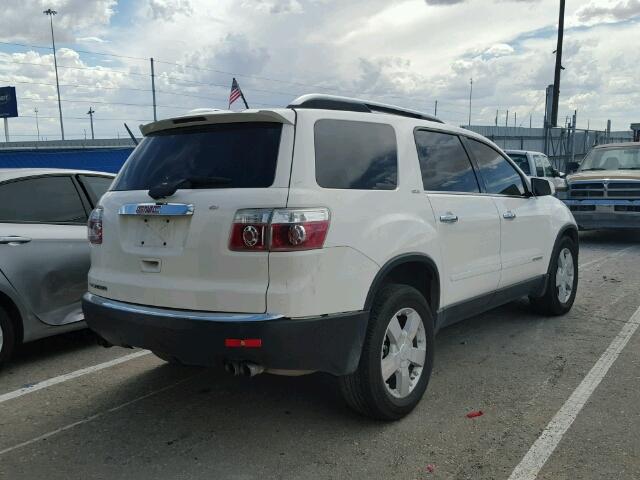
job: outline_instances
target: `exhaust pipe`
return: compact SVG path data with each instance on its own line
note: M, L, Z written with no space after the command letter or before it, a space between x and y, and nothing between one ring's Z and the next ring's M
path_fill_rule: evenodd
M244 376L253 377L264 372L264 367L256 364L250 363L245 363L243 364L242 365L242 372Z
M227 361L224 365L225 371L230 374L236 376L240 376L253 377L264 372L264 367L256 364L247 362Z
M225 371L230 374L234 376L238 376L242 374L242 370L239 363L238 362L228 361L230 362L225 362L224 367Z

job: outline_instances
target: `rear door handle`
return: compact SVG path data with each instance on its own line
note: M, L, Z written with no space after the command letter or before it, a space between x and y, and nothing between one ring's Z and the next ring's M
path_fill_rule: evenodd
M18 236L4 236L0 237L0 244L22 244L30 242L32 239L28 237Z
M454 223L458 221L458 216L450 212L448 212L445 214L440 216L439 218L442 223Z
M503 218L509 220L515 219L516 218L516 214L512 211L507 211L503 213Z

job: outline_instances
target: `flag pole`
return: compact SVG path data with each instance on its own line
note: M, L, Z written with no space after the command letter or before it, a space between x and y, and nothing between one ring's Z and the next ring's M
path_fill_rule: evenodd
M241 97L245 105L245 108L248 109L249 109L249 107L243 93L241 89L240 88Z

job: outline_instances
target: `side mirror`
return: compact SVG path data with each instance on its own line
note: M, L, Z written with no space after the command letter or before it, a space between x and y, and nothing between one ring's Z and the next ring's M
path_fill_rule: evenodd
M571 173L577 171L580 166L581 165L577 162L568 162L567 165L567 170Z
M546 196L553 195L554 189L550 181L543 178L536 177L532 177L531 180L532 193L536 196Z

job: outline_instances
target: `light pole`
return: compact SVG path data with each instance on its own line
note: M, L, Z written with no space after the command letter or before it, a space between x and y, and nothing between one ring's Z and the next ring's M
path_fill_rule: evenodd
M65 139L62 113L61 104L59 82L57 66L57 60L53 27L53 23L52 22L53 16L57 14L57 11L50 9L48 9L42 12L50 17L51 32L54 61L54 63L58 103L61 133L62 140Z
M93 141L95 139L94 134L93 119L93 115L95 112L96 111L92 109L92 107L91 106L89 110L87 113L90 117L91 133L91 137Z
M470 82L470 87L469 106L469 116L468 125L471 126L471 110L472 102L473 84L473 80L471 77Z
M37 107L34 109L36 120L37 134L37 138L39 142L40 140L39 124L38 117L38 111Z

